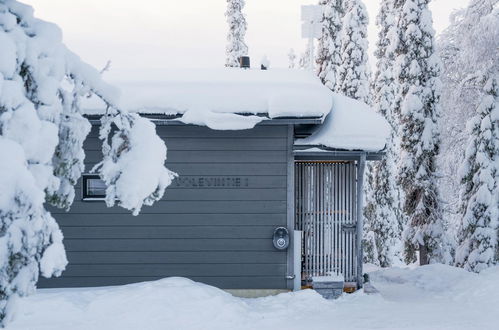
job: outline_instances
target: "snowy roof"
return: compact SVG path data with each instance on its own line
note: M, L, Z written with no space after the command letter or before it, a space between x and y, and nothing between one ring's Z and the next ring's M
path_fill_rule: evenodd
M309 146L320 146L334 149L372 151L381 151L385 146L390 133L390 127L385 119L366 104L333 92L330 98L333 100L332 111L327 117L324 123L318 127L312 135L306 138L296 140L294 145Z
M325 118L324 122L309 138L296 140L295 145L305 145L347 150L379 151L384 148L390 131L388 123L372 109L365 104L332 92L322 84L318 78L309 71L282 69L260 70L247 70L236 68L216 69L164 70L134 70L105 72L104 79L121 90L121 95L118 105L125 110L147 114L159 114L179 117L175 119L188 124L201 125L220 130L231 130L250 129L263 120L287 117L296 118ZM102 114L105 110L105 104L95 96L82 102L86 114Z
M270 70L247 70L236 68L216 69L164 70L111 71L104 74L104 79L121 90L120 107L129 111L151 114L182 115L179 120L190 124L205 125L214 129L246 129L251 128L262 120L286 117L299 118L322 118L329 113L332 105L331 93L312 73L302 70L274 69ZM100 100L94 97L85 101L82 106L87 114L102 114L106 106Z

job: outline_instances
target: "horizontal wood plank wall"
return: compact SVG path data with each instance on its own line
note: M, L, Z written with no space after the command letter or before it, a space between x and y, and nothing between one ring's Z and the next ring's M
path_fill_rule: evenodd
M70 212L51 209L64 234L69 265L61 277L53 279L40 279L39 287L71 287L117 285L158 279L170 276L181 276L226 289L286 289L286 253L273 248L271 238L274 228L286 225L287 127L269 125L241 131L217 131L195 126L158 126L157 130L168 146L167 167L181 175L167 190L164 198L151 207L145 206L136 218L120 207L107 208L102 201L82 202L81 182L77 185L75 201ZM87 170L100 160L100 144L96 126L91 133L85 144Z

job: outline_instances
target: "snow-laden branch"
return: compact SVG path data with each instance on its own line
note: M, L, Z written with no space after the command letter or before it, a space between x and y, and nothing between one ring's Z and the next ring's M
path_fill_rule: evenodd
M117 202L120 206L133 211L133 215L138 215L143 205L151 205L163 196L166 189L177 175L167 169L163 165L166 159L166 147L163 140L156 135L154 123L136 114L119 113L114 115L103 116L101 120L100 139L104 141L102 149L104 156L104 160L91 169L98 172L107 185L106 194L106 204L111 207ZM118 129L112 132L112 124Z

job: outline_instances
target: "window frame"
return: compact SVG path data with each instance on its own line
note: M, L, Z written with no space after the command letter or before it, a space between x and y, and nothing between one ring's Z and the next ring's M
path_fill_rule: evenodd
M83 174L82 175L82 200L85 201L105 201L106 195L89 195L88 190L88 181L94 179L96 179L101 180L100 176L96 174L93 174L85 173Z

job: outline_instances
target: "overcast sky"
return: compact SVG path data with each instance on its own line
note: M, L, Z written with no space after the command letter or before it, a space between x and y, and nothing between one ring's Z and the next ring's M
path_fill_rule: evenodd
M114 68L183 68L220 67L224 65L226 26L224 15L226 0L31 0L20 0L33 6L37 17L56 23L62 28L66 45L91 64L98 67L103 67L109 58ZM248 24L246 39L253 65L258 65L264 53L269 58L273 67L286 67L288 62L287 55L290 48L294 48L297 53L301 53L305 48L306 40L301 39L300 5L313 4L318 1L304 0L246 0L245 12ZM433 13L435 29L440 32L448 25L450 13L455 9L465 6L469 0L433 0L431 6ZM378 10L379 0L364 0L369 12L370 19L369 38L371 47L376 39L376 30L374 20Z

